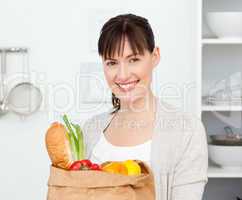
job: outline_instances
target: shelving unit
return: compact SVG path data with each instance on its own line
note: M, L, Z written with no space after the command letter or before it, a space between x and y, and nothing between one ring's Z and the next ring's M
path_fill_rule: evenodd
M239 169L224 169L211 163L209 163L208 176L210 178L242 178L242 167L241 169L237 168Z
M213 86L208 84L211 84L218 80L222 79L222 77L229 76L230 73L238 71L239 67L242 74L242 39L234 39L218 38L207 29L206 31L205 15L204 14L208 11L226 11L226 9L230 9L230 12L233 8L232 3L237 3L234 7L238 12L238 10L242 11L242 3L237 1L233 1L227 2L224 0L220 1L216 0L201 0L201 15L200 20L201 32L199 40L200 42L199 46L200 50L199 61L200 59L201 77L200 76L201 84L201 115L202 121L204 115L206 118L209 114L209 120L204 120L205 121L210 121L214 116L214 122L215 120L214 127L219 120L212 114L215 112L242 112L242 105L208 105L203 102L203 96L207 93L206 89ZM242 178L242 169L224 169L214 164L209 163L208 176L210 178ZM239 53L241 50L241 59ZM206 129L206 123L204 123L205 127ZM241 63L241 66L238 65Z
M242 106L235 105L233 106L234 105L230 106L229 105L227 106L228 105L222 106L206 105L205 105L202 105L202 111L242 111Z
M219 44L223 45L226 44L237 45L235 44L241 45L242 43L242 38L241 40L239 39L234 40L228 39L211 38L210 38L203 38L202 40L202 44L205 45L214 44L219 45Z

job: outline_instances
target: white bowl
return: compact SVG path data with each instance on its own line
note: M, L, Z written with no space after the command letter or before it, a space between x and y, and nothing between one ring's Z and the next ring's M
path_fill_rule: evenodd
M242 146L224 146L218 145L208 144L208 149L209 157L213 162L217 164L223 168L241 168L242 170Z
M242 37L242 12L209 12L206 14L206 18L208 25L213 33L218 37L220 38L233 39L241 39Z

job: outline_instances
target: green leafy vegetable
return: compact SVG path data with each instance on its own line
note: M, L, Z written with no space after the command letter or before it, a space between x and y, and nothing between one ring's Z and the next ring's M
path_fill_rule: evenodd
M83 134L81 129L79 125L75 124L72 123L72 125L74 128L76 132L79 146L79 160L81 160L85 158L84 145L83 138Z
M81 160L85 158L84 144L83 139L83 134L81 129L79 125L75 124L69 122L67 115L65 115L64 114L63 119L68 130L68 137L71 148L72 153L74 161L75 160Z
M65 124L67 128L69 136L69 140L72 154L74 160L78 160L79 152L79 147L77 137L76 137L74 132L71 127L68 119L66 115L64 115L63 118Z

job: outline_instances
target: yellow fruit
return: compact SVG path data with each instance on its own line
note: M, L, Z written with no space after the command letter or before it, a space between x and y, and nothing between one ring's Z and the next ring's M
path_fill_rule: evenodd
M141 168L139 164L133 160L127 160L122 163L126 166L126 167L128 170L128 175L140 175L141 173Z
M109 163L108 163L102 166L102 170L106 172L118 174L128 175L128 171L126 167L123 163L119 162L111 162Z

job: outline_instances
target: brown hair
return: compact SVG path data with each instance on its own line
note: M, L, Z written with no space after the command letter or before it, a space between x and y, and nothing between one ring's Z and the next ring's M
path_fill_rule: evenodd
M107 21L103 26L101 30L100 35L98 42L98 51L99 55L105 57L103 59L112 58L117 50L119 56L122 51L123 56L124 45L124 41L125 42L124 38L127 37L132 50L134 54L144 54L144 50L147 50L152 53L155 46L154 35L151 27L147 19L143 18L143 17L132 14L123 14L112 18ZM120 100L112 92L112 102L114 110L113 113L118 111L120 108Z

